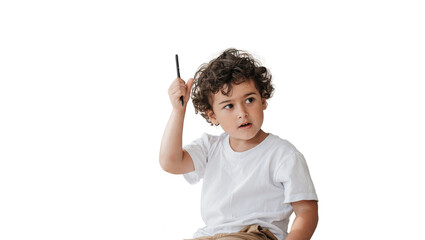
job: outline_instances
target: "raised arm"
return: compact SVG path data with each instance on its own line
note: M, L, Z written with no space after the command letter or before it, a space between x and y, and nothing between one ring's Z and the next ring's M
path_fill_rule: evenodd
M188 80L187 85L182 79L178 78L173 81L173 82L169 88L168 92L173 109L162 138L160 149L159 161L162 168L169 173L178 174L182 174L190 172L194 170L194 164L189 154L182 149L182 142L183 126L186 109L190 94L190 90L192 86L193 82L192 78ZM181 105L180 96L183 96L184 102L184 106Z

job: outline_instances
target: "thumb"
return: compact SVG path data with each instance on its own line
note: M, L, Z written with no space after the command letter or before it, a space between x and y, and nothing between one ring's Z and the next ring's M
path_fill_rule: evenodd
M188 99L189 99L191 90L194 80L195 79L191 78L187 81L186 88L186 103Z

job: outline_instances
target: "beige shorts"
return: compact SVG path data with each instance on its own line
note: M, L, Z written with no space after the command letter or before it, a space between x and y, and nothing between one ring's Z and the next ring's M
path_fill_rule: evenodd
M194 238L196 239L189 239L192 240L277 240L277 238L267 229L265 229L258 225L250 225L235 233L218 233L213 236Z

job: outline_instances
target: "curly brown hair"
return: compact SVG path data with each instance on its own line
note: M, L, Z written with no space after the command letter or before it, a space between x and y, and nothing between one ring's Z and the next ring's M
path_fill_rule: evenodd
M248 80L253 80L257 89L263 98L267 99L271 98L274 90L274 88L271 83L272 77L268 69L264 67L247 52L231 48L224 51L221 55L207 63L201 65L195 74L191 98L195 109L195 113L199 113L210 123L211 123L206 112L212 109L211 101L212 99L212 95L217 93L219 91L227 97L232 90L232 84L240 84Z

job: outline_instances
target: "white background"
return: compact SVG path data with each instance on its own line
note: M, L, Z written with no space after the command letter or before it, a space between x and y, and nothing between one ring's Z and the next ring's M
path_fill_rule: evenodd
M176 75L174 55L179 54L182 79L189 79L200 65L210 60L226 48L233 47L249 51L271 70L276 91L265 113L264 130L289 140L305 155L320 199L320 221L313 239L419 239L423 237L424 194L425 96L425 9L422 1L293 1L289 2L243 1L1 1L0 6L0 239L187 239L203 224L199 212L200 184L191 186L181 177L163 172L157 162L161 136L171 110L167 90ZM222 129L209 126L190 106L186 115L184 143L188 143L206 132L220 134Z

